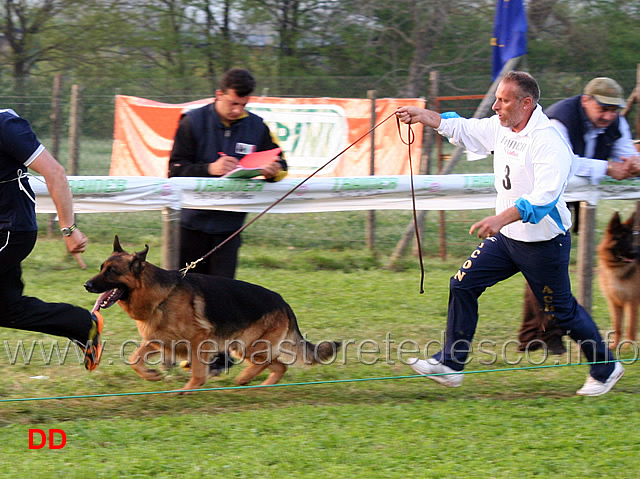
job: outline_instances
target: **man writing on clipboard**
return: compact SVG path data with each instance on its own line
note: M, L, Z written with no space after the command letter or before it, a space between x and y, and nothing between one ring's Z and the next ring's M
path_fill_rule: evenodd
M251 153L279 148L268 127L260 117L245 110L255 86L255 80L249 70L234 68L224 74L214 102L203 107L191 110L182 115L174 140L169 162L169 177L183 176L194 177L222 177L237 168L241 159ZM183 209L181 213L180 264L184 265L200 259L242 227L246 216L245 212L210 210ZM241 244L241 235L237 235L212 254L198 263L192 271L199 273L233 278L237 267L238 251ZM276 160L261 167L261 174L269 181L279 181L287 175L287 163L280 153Z

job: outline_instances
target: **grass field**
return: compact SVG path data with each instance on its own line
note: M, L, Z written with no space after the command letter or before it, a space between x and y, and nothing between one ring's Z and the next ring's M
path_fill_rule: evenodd
M297 313L301 331L312 341L346 340L346 350L329 366L291 367L279 387L234 389L233 379L244 365L206 383L207 390L186 397L165 392L183 387L189 375L177 367L166 372L164 382L144 382L123 361L139 337L133 321L117 306L104 311L106 345L101 366L91 374L85 371L73 345L64 362L55 355L56 344L64 355L67 341L50 336L1 328L0 361L0 422L0 477L32 477L45 473L63 477L204 477L223 473L223 477L296 477L411 478L638 477L637 453L640 448L640 374L634 350L625 351L626 373L612 393L595 399L575 396L589 368L572 365L580 360L575 346L566 356L521 355L514 344L521 319L523 280L519 275L487 291L481 299L477 342L485 340L485 353L475 349L462 388L449 389L417 376L402 362L416 353L400 353L415 342L422 350L429 340L438 340L445 324L448 280L477 242L465 232L482 212L447 213L448 260L438 259L437 214L427 215L424 295L419 293L420 272L417 260L409 255L394 272L383 268L411 214L378 211L377 247L374 253L364 248L364 213L317 215L267 215L246 231L238 277L279 291ZM82 284L96 273L102 261L111 253L113 234L117 233L129 252L150 244L149 261L160 263L160 217L154 213L123 215L82 215L78 222L91 239L84 272L64 253L62 240L44 235L23 267L27 293L49 301L67 301L90 309L96 296L85 292ZM64 449L29 450L29 429L61 429L67 435ZM605 333L609 327L608 311L598 288L594 285L593 317ZM612 210L632 212L633 202L609 202L598 209L598 238Z
M198 477L220 472L227 477L422 477L637 477L640 374L636 363L627 365L627 374L611 394L595 399L574 396L587 374L586 366L568 366L578 360L576 349L563 357L521 356L512 343L519 327L523 281L518 276L486 292L481 303L481 321L476 339L496 341L492 350L498 358L476 352L462 388L451 390L416 376L400 361L414 354L397 355L401 341L413 341L421 347L440 337L445 321L448 279L462 258L426 260L425 294L419 294L419 269L416 259L406 258L401 271L391 272L380 267L385 258L332 242L328 249L260 240L248 239L242 249L239 278L264 285L281 293L296 310L302 331L311 340L340 339L351 343L333 365L290 368L279 388L210 390L184 397L162 392L183 387L188 374L176 368L167 372L164 382L141 381L124 362L138 336L134 323L117 306L105 311L107 344L100 369L87 374L73 347L65 362L46 359L55 343L63 350L67 342L50 336L3 329L0 359L0 439L3 455L0 472L5 477L28 477L44 471L74 477L148 477ZM125 222L99 221L99 217L81 218L92 243L85 257L89 270L81 272L63 251L62 241L43 237L25 265L26 292L49 301L68 301L90 308L96 298L81 287L111 251L112 233L126 226L125 249L140 250L145 242L151 244L150 261L159 262L159 235L155 233L154 219L143 216ZM62 450L28 450L29 429L63 429L68 440ZM593 316L604 331L609 327L607 308L595 287ZM331 234L351 239L355 219L337 218ZM207 388L232 388L241 364L219 379L208 381ZM298 218L294 225L302 231L326 227L326 218ZM36 350L29 364L15 352L19 343ZM470 250L476 243L468 237L459 239ZM523 369L540 364L554 367ZM284 221L282 215L265 221ZM631 350L624 355L631 360L635 356ZM9 401L33 398L55 399Z

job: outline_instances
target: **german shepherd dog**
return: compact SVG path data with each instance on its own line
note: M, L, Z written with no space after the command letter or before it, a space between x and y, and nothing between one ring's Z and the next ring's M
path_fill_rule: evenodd
M248 360L249 364L234 381L241 386L247 384L268 367L271 372L262 385L275 384L281 379L290 364L319 364L334 356L340 346L339 342L325 341L315 345L303 338L299 330L296 317L288 303L278 294L261 286L237 280L194 273L164 270L146 261L148 245L140 252L130 254L123 250L116 234L111 255L102 265L100 273L86 282L85 287L89 292L100 294L95 308L107 308L117 302L130 317L135 320L142 339L141 345L129 357L133 370L144 379L153 381L162 380L162 373L148 368L145 361L152 354L163 354L161 362L166 365L174 365L176 358L186 358L191 366L191 378L182 389L183 393L201 387L207 380L210 365L224 352L231 350L235 356Z
M638 313L638 307L640 303L640 265L634 245L634 229L635 213L625 222L621 222L619 213L615 212L612 216L601 241L597 246L598 268L598 277L600 288L607 301L614 332L613 348L617 348L622 339L623 320L627 322L626 339L636 341Z

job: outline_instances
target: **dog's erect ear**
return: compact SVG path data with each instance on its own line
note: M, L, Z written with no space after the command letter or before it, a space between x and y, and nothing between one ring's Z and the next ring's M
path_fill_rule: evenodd
M119 240L118 235L115 235L113 246L114 253L115 252L121 253L124 252L124 251L121 246Z
M147 254L149 250L149 248L148 244L146 244L144 250L140 252L136 252L135 254L136 260L145 261L146 259Z
M634 211L629 218L625 223L627 225L631 227L634 227L635 225L635 211Z
M619 213L618 211L615 211L612 216L609 223L609 229L613 229L619 227L621 223Z
M149 249L149 245L145 245L145 249L141 252L137 252L134 254L134 258L130 266L131 271L135 274L139 274L144 268L144 263Z

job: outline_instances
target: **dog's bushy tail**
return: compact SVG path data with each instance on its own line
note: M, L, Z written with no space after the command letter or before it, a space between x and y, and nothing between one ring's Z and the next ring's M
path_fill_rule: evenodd
M289 319L289 325L288 332L281 347L280 361L287 364L302 364L306 365L325 364L329 364L334 361L342 344L341 342L323 340L316 344L314 344L304 338L299 329L296 316L291 308L287 306L287 315Z

